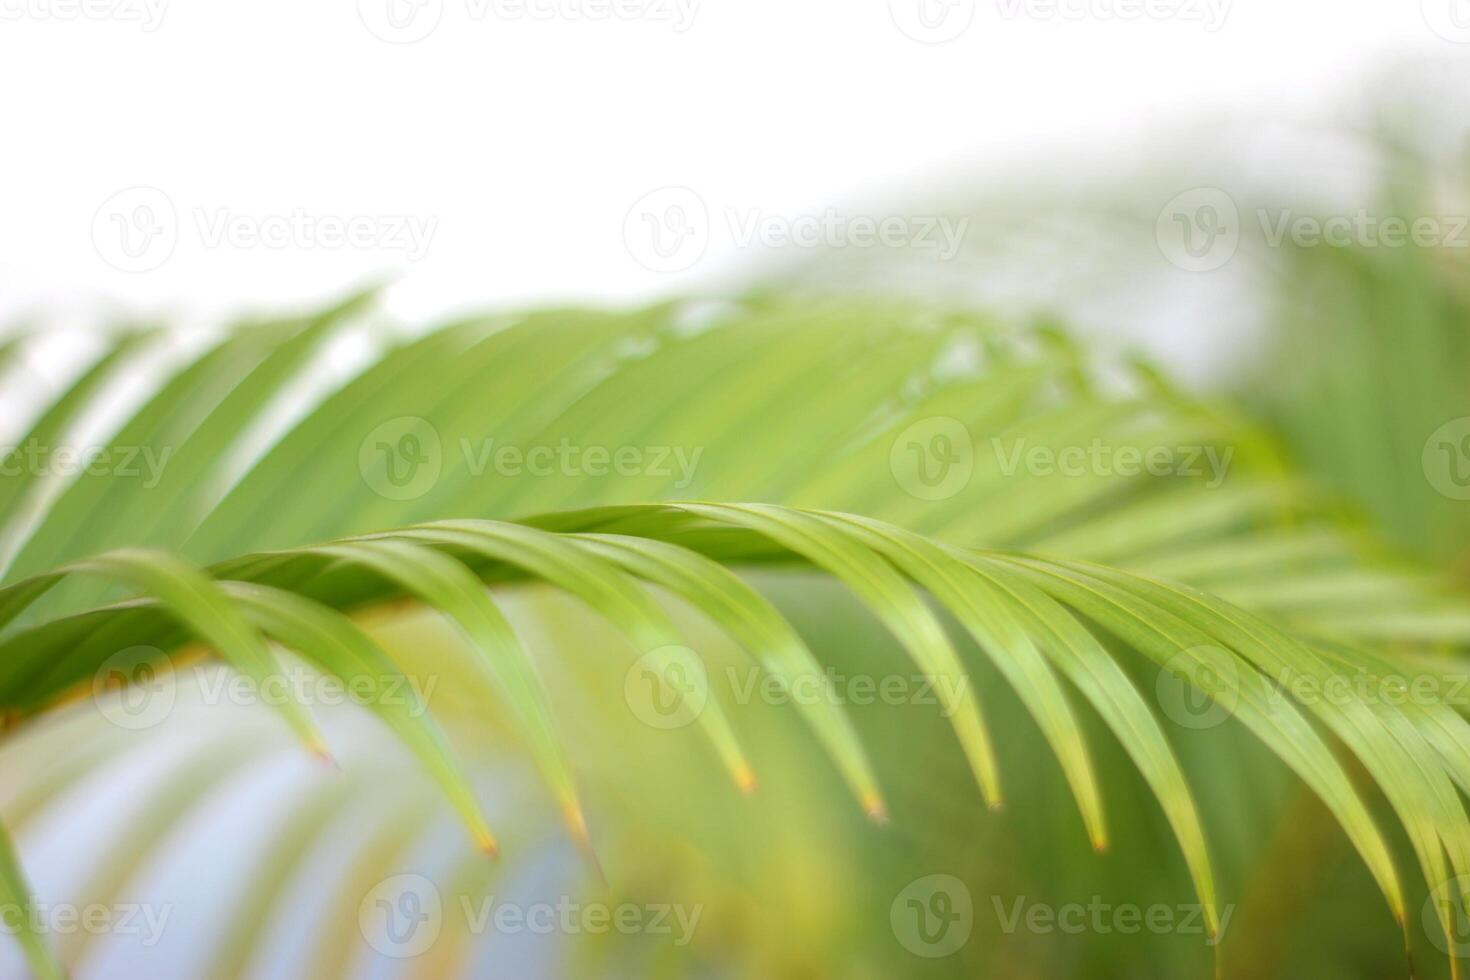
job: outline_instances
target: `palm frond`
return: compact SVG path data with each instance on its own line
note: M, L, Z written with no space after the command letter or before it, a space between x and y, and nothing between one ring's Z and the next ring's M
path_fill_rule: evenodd
M1317 683L1430 669L1374 646L1383 638L1417 647L1470 641L1470 606L1420 569L1380 561L1379 546L1344 528L1284 466L1270 441L1230 411L1183 396L1151 370L1102 370L1055 332L1002 328L969 314L902 306L762 297L734 304L671 304L625 313L567 310L466 320L395 347L318 404L296 406L269 430L269 411L322 356L332 335L362 328L362 297L321 315L238 330L170 375L105 441L110 458L149 444L173 452L154 486L108 474L27 474L0 489L8 500L45 499L40 517L7 510L15 557L0 592L0 708L30 719L94 690L100 672L126 678L143 662L162 669L210 649L262 688L281 682L281 647L343 684L390 684L400 691L440 666L381 646L363 625L371 612L411 604L439 611L467 643L454 664L466 698L516 734L574 838L590 856L593 838L559 717L525 637L498 603L497 590L529 581L574 598L607 622L657 701L698 727L734 787L751 792L759 779L732 699L647 588L665 589L731 639L780 689L822 692L795 702L805 724L864 812L881 821L889 812L871 755L804 636L738 571L805 567L842 584L892 636L895 648L929 681L981 798L998 807L1005 784L971 649L1013 690L1057 760L1094 849L1109 845L1103 785L1078 709L1095 712L1127 752L1168 819L1213 934L1220 903L1202 817L1170 741L1134 676L1165 673L1216 699L1319 796L1365 862L1398 923L1407 926L1407 904L1391 848L1334 745L1347 749L1391 803L1431 887L1470 871L1470 824L1454 787L1470 787L1462 761L1470 732L1451 706L1293 699L1283 680L1302 675ZM439 788L481 849L495 848L482 798L435 701L365 700ZM138 340L122 338L33 426L31 439L59 443L88 402L106 409L106 382ZM299 853L335 804L308 803L280 853ZM288 698L277 706L300 738L320 739L303 706ZM259 924L242 922L223 945L236 963ZM259 883L246 904L263 913L274 901ZM390 849L406 827L391 821L379 844ZM22 891L18 869L5 867L5 888ZM1155 453L1167 466L1120 465Z

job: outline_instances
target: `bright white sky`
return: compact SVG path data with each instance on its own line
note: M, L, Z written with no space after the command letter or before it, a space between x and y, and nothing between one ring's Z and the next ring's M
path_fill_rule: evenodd
M1374 66L1403 57L1447 58L1470 49L1470 3L1460 0L1143 0L252 0L0 0L0 120L5 160L0 195L0 326L22 314L116 304L124 309L199 314L327 297L381 273L398 276L392 306L412 316L507 302L656 296L738 267L751 257L718 218L732 208L786 216L936 186L936 178L996 173L1054 146L1087 167L1085 147L1113 145L1155 125L1209 117L1216 109L1279 111L1329 101ZM645 268L624 235L630 209L649 191L671 185L693 189L719 225L699 260L672 273ZM321 240L351 218L363 218L359 247ZM922 36L959 35L940 45L913 40L899 25ZM285 244L261 244L259 235L284 234Z

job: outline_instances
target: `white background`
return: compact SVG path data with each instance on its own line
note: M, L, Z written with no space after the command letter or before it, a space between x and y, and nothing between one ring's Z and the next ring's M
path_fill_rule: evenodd
M381 274L396 278L390 304L411 318L509 302L647 298L716 279L751 258L726 235L714 234L701 260L676 273L645 269L626 245L623 220L644 193L670 184L694 188L715 215L732 206L788 215L1015 169L1041 153L1086 169L1095 148L1124 143L1153 126L1204 118L1217 111L1308 112L1376 63L1459 55L1470 35L1449 20L1452 0L1228 0L1217 30L1189 16L1207 0L1152 0L1165 15L1126 16L1108 0L1062 0L1065 16L1038 0L922 0L970 26L946 44L924 44L904 34L920 0L696 0L686 30L660 17L676 0L618 0L648 7L647 18L590 20L572 0L526 0L542 17L456 0L211 0L84 0L0 0L0 167L0 326L19 317L101 309L197 316L327 298ZM250 223L293 214L330 218L411 216L435 225L425 254L414 262L393 248L209 244L202 227L227 215ZM158 267L128 273L108 264L95 234L118 234L103 206L119 191L140 185L161 191L177 216L177 244ZM438 26L415 44L387 44L368 29L391 1L417 16Z

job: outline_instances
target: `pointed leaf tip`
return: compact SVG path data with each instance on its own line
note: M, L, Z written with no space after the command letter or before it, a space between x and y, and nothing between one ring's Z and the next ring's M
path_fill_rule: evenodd
M745 795L752 795L758 788L758 781L749 764L741 763L737 767L735 773L735 782L740 792Z

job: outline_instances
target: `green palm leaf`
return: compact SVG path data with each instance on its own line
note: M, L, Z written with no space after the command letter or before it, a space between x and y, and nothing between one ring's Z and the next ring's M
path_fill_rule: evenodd
M906 306L766 297L733 304L670 304L624 313L566 310L465 320L396 347L317 404L299 406L262 455L247 437L332 336L369 329L362 296L321 315L244 328L159 381L155 395L116 425L107 445L178 444L158 486L89 473L62 486L38 521L6 509L16 558L0 591L0 705L9 717L42 718L140 663L183 664L206 648L262 688L282 674L276 643L342 683L407 679L448 669L475 715L455 718L442 701L366 701L485 849L493 847L475 757L461 751L462 728L506 730L531 758L574 841L593 853L582 769L564 737L571 723L501 593L532 586L576 599L611 628L612 648L572 647L575 657L613 663L624 690L595 689L603 704L645 696L702 732L716 766L747 793L757 786L748 708L713 680L714 651L694 647L649 586L697 614L791 697L816 746L869 817L887 817L884 783L851 713L831 689L811 645L748 571L797 568L841 583L891 637L888 669L910 665L933 684L950 735L986 803L999 806L1003 774L992 713L974 679L990 669L1011 689L1057 761L1094 849L1107 846L1107 776L1085 731L1092 712L1116 738L1164 812L1213 935L1220 926L1218 880L1194 792L1138 677L1171 676L1213 697L1320 798L1361 856L1400 924L1410 916L1392 849L1336 746L1348 751L1390 803L1432 888L1470 869L1470 825L1455 787L1470 787L1470 728L1451 706L1299 701L1281 688L1287 675L1314 681L1435 670L1401 648L1470 642L1470 605L1423 570L1381 562L1377 544L1344 527L1284 468L1270 441L1226 410L1169 391L1152 371L1101 371L1054 333L1002 328L968 314ZM446 663L410 649L386 653L365 623L408 606L440 612L462 641ZM89 402L105 407L107 385L135 340L121 340L32 429L58 443ZM277 896L265 874L247 888L246 914L221 944L223 963L240 964ZM304 806L275 853L298 856L352 792ZM358 877L390 867L406 832L392 818ZM304 705L286 698L279 710L296 733L321 746ZM162 807L136 833L155 844L178 810ZM316 956L332 970L344 966L343 936L332 932ZM0 489L12 506L40 491L30 474ZM1092 446L1107 452L1073 473L1058 462ZM1163 470L1121 464L1159 450L1175 452ZM1221 464L1216 472L1180 466L1184 449ZM0 876L13 896L25 892L12 860ZM132 870L98 871L115 893ZM35 970L43 947L25 938Z

